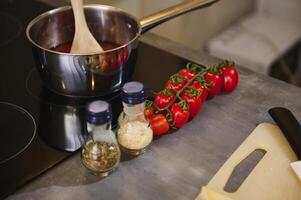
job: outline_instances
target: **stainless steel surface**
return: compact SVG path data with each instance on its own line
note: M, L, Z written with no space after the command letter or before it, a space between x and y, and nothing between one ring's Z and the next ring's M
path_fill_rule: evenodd
M50 104L46 104L40 103L40 122L38 128L40 135L47 144L55 148L60 150L73 152L79 149L84 143L85 137L87 133L86 130L86 124L84 120L81 116L83 116L83 109L81 109L77 106L67 105L69 106ZM52 120L46 120L50 118Z
M255 127L257 123L269 120L263 120L269 108L276 106L286 106L296 114L297 119L301 119L301 104L297 100L301 98L301 89L269 77L261 75L244 68L240 68L240 82L236 91L226 95L220 95L208 101L204 105L200 114L174 134L167 135L153 142L149 151L142 156L128 161L122 162L115 173L103 180L90 174L80 163L80 154L77 154L30 183L9 198L14 200L33 199L105 199L134 200L138 199L149 200L194 200L202 186L207 184L212 177L227 159ZM221 61L204 53L193 50L153 34L147 33L140 38L143 42L169 51L174 54L204 65L215 64Z
M33 52L37 65L36 65L43 81L47 88L61 95L82 97L101 96L111 93L119 89L124 82L128 81L132 74L136 56L136 50L138 43L138 38L140 35L140 24L135 18L117 8L99 5L87 5L85 9L87 21L90 29L95 38L99 41L109 41L120 45L117 48L92 55L62 53L51 50L55 47L61 44L72 42L74 34L74 22L73 13L70 7L63 7L53 10L47 12L34 19L27 27L27 36L33 45Z
M160 24L172 18L196 9L208 6L217 1L215 0L198 0L185 2L143 19L139 22L136 18L125 12L115 7L100 5L89 5L85 6L86 19L90 30L95 38L99 41L107 41L117 43L119 47L96 54L87 55L83 54L62 53L54 51L53 48L61 44L72 42L74 35L74 20L72 11L70 6L63 7L49 11L39 16L30 22L27 28L26 33L29 40L32 44L37 67L45 86L56 93L66 96L80 97L103 96L119 90L123 83L127 82L130 78L134 70L138 40L141 33Z
M177 5L171 7L158 12L144 18L140 20L140 23L142 27L142 33L143 33L156 26L160 24L173 18L189 12L195 10L202 8L207 7L217 2L219 0L189 0L191 1L186 1Z

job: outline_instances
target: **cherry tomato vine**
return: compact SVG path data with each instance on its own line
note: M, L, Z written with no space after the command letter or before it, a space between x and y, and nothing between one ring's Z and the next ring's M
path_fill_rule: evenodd
M202 66L192 63L188 63L185 68L181 70L177 73L171 76L165 85L165 89L155 95L154 102L149 100L146 103L147 114L152 124L151 117L158 115L162 118L162 114L166 116L169 126L174 129L180 128L188 119L186 109L190 109L188 103L194 102L192 100L188 101L187 98L203 98L201 104L198 100L199 106L198 110L194 111L193 118L198 112L203 102L207 98L207 94L212 97L216 95L221 90L227 92L231 92L236 88L238 81L238 75L234 63L229 61L224 61L223 63L210 67ZM175 118L179 118L183 121L176 121ZM161 130L159 134L163 134ZM206 91L206 94L201 94ZM157 101L159 98L161 102ZM176 115L175 112L178 112ZM181 114L177 114L181 112Z

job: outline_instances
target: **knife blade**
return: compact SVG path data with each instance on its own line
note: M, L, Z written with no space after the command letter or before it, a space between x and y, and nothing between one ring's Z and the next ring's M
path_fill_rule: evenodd
M274 107L276 108L271 108L268 112L273 119L279 127L280 129L283 133L292 148L296 154L299 161L298 161L291 163L291 166L294 171L298 177L301 182L301 131L301 127L299 123L291 111L286 108L280 107Z

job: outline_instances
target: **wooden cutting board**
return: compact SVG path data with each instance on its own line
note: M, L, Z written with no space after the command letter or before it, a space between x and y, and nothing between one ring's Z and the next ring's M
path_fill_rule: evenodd
M262 123L256 127L253 131L231 156L215 175L208 184L206 188L235 200L301 200L301 183L290 166L291 162L296 161L297 157L289 145L287 141L278 127L272 124L266 123ZM266 152L235 192L226 192L224 189L227 182L236 166L256 149L262 149ZM196 199L202 199L200 194Z

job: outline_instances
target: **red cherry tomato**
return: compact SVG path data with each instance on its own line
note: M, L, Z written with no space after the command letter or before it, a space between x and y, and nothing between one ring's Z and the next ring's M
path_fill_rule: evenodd
M212 97L217 95L219 93L222 88L223 84L223 79L221 75L213 72L212 72L209 71L204 73L204 78L209 85L208 94L208 95Z
M171 89L167 88L163 90L156 94L154 98L154 103L157 107L161 109L165 107L174 99L175 95L174 91Z
M153 108L145 108L144 113L145 117L149 120L150 118L154 116L154 112Z
M187 68L181 70L178 72L178 76L179 75L186 79L190 79L194 77L196 75L195 72L189 69L185 69Z
M194 88L199 91L201 92L201 98L203 102L207 99L208 94L208 90L204 85L199 82L200 81L195 80L195 82L194 80L192 84L193 88Z
M223 88L222 86L223 91L228 92L230 92L237 88L238 82L238 73L235 67L233 66L224 66L220 68L221 73L223 78Z
M171 79L167 81L165 85L165 88L169 88L174 90L177 91L181 90L185 85L186 81L183 77L176 74L176 75L171 76L170 78Z
M164 134L168 132L169 128L169 124L166 118L163 114L157 114L159 115L154 115L150 120L150 124L153 131L153 135L155 136L159 136Z
M190 117L191 118L192 118L198 114L202 106L203 102L203 100L201 96L201 92L196 90L197 89L190 88L192 89L186 90L181 94L181 98L186 101L189 107Z
M179 128L181 127L188 121L190 113L188 109L188 107L185 101L182 101L178 103L175 103L172 105L170 110L172 114L173 122L175 124L173 124L175 128Z

